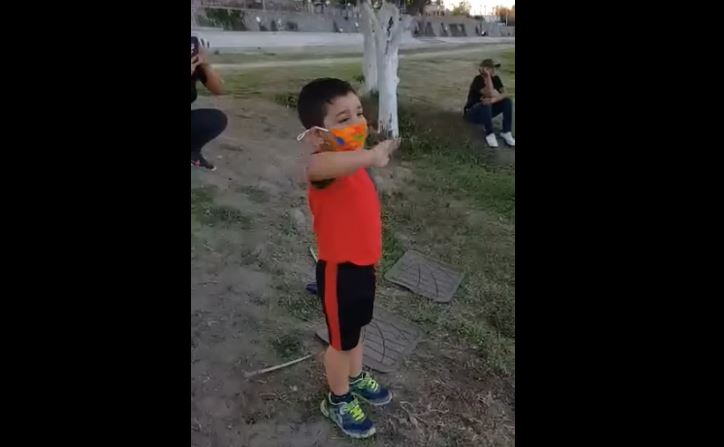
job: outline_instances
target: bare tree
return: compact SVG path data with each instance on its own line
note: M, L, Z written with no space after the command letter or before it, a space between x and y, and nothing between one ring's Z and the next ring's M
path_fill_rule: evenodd
M389 138L395 138L399 136L397 101L397 95L399 55L399 48L405 27L400 14L398 7L391 3L385 1L378 10L374 10L368 0L363 0L361 4L362 16L362 30L364 37L363 73L365 77L364 93L370 93L379 92L378 107L378 132Z

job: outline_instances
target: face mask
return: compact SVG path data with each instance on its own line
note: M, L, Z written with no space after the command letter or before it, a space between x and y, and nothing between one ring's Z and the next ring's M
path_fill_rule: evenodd
M361 123L341 128L326 129L316 126L306 130L296 138L300 142L307 133L315 129L323 131L322 137L325 143L324 151L336 151L338 152L359 150L363 148L367 137L368 131L366 123Z
M360 123L358 124L341 128L330 129L330 133L334 141L333 151L353 151L363 149L368 133L368 128L366 123Z

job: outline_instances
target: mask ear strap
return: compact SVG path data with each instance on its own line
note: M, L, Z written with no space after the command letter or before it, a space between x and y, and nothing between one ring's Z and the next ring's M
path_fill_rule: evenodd
M298 142L302 141L307 134L311 131L315 130L320 130L324 132L329 132L329 130L321 127L315 126L312 127L299 134L296 138Z

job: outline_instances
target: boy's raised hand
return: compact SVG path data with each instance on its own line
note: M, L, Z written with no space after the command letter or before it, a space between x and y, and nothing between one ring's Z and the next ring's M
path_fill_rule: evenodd
M383 141L372 148L371 151L373 154L373 166L380 168L384 167L388 164L390 159L390 155L399 148L401 140L399 137L395 139L390 139Z

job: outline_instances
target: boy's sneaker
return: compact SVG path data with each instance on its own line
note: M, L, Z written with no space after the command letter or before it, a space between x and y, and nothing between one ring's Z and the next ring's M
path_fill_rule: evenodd
M515 147L515 140L510 131L505 133L502 133L501 136L506 144L511 147Z
M494 133L490 133L488 136L487 134L485 138L487 145L491 148L498 148L499 146L497 140L497 139Z
M327 395L321 403L320 408L324 416L332 420L342 431L346 435L356 439L360 439L367 438L375 434L376 430L372 422L366 415L360 406L359 402L354 396L350 402L341 402L336 404L331 402L331 395Z
M211 171L215 171L216 167L211 163L206 160L201 154L193 154L191 157L191 165L195 167L207 169Z
M388 404L392 399L392 393L388 390L380 385L371 375L366 372L364 372L355 380L350 380L350 392L356 397L374 406L382 406Z

